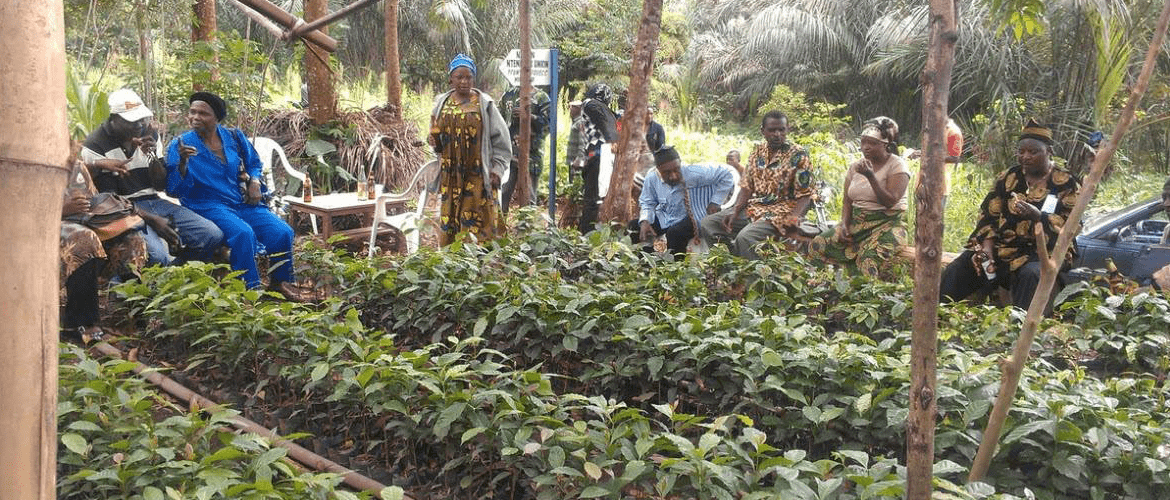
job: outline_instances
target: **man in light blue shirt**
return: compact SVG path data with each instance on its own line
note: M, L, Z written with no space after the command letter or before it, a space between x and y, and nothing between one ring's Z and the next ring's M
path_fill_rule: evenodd
M729 169L719 165L682 165L678 153L673 147L665 146L654 153L656 169L651 171L645 179L639 200L640 211L638 220L630 222L631 237L635 243L646 243L646 250L652 250L651 244L657 236L666 235L668 248L677 258L685 253L690 240L696 236L696 222L710 214L717 213L734 188L733 176Z

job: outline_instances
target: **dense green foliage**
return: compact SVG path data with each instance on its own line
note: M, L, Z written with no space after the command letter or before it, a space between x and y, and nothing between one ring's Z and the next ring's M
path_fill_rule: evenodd
M529 237L484 249L458 243L441 252L426 250L383 268L333 252L307 249L303 275L341 294L318 311L264 300L233 282L217 282L200 266L150 271L144 283L123 285L124 303L136 317L151 319L144 341L194 358L190 371L219 374L242 393L287 391L325 420L349 419L348 435L405 472L395 483L440 482L461 498L481 498L510 488L536 498L650 497L753 498L898 498L903 492L904 423L907 406L910 290L904 285L872 283L809 267L788 255L748 264L717 251L702 261L671 264L641 254L596 232L588 240L556 231L518 228ZM1170 325L1167 301L1152 296L1108 297L1091 288L1071 295L1059 321L1047 322L1033 363L1025 375L988 483L955 488L972 456L999 378L996 367L1019 321L1012 311L959 305L942 308L939 370L938 486L959 497L1149 498L1166 489L1170 441L1163 378L1168 352L1163 338Z
M174 405L137 378L125 376L137 363L118 360L100 362L78 347L63 345L60 351L58 418L61 431L58 453L58 499L120 498L146 500L161 500L165 498L203 498L356 500L369 497L335 489L342 479L335 474L301 473L283 460L288 450L271 446L268 440L249 434L238 434L227 430L236 411L222 408L207 412L191 411Z

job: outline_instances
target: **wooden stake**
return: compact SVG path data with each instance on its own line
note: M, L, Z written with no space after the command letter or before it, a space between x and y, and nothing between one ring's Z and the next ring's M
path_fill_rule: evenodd
M635 43L630 74L630 83L627 94L627 105L622 120L616 159L608 193L600 209L599 220L625 223L633 217L629 210L633 177L637 169L641 147L645 140L650 79L654 63L654 55L658 45L662 13L662 0L645 0L641 22Z
M531 51L530 0L519 0L520 53L521 63L519 103L519 133L516 147L520 150L513 153L517 160L517 179L512 180L517 188L513 191L520 200L522 205L526 205L530 199L536 195L531 194L528 166L530 161L531 127L531 115L532 87L531 66L532 62ZM512 200L504 200L504 204L510 204Z
M930 500L932 492L936 406L937 325L942 248L942 194L944 161L946 156L945 133L955 47L958 36L954 0L930 0L931 45L923 75L923 112L925 157L921 172L922 180L916 189L915 276L912 343L911 348L911 379L907 428L907 498L913 500Z
M1083 184L1073 209L1059 234L1054 250L1041 269L1041 277L1010 359L1003 367L1003 379L982 440L968 477L969 482L979 481L984 478L994 455L1004 422L1012 404L1022 370L1027 358L1040 320L1049 300L1059 267L1081 225L1082 216L1118 146L1133 120L1135 110L1145 93L1170 20L1170 0L1166 1L1160 16L1157 29L1151 41L1141 73L1109 141L1095 159L1088 177Z

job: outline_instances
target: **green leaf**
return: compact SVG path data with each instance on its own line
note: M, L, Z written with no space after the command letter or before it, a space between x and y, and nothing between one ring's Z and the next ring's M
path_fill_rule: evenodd
M467 441L482 433L486 430L484 427L475 427L465 431L461 437L461 444L466 444Z
M933 464L933 474L936 476L964 472L967 470L960 465L950 460L942 460Z
M664 356L654 356L647 360L647 365L649 370L649 374L652 379L657 379L658 374L662 367L664 362Z
M1017 427L1007 434L1001 442L1006 445L1017 441L1023 437L1033 433L1037 431L1050 428L1053 424L1053 420L1041 420L1027 423Z
M594 485L586 488L581 492L578 498L598 498L606 496L610 494L608 490L604 488L599 486Z
M311 157L318 156L322 156L337 151L336 147L331 143L318 139L308 139L304 145L304 154Z
M861 414L864 414L868 412L871 406L872 402L872 393L866 393L857 398L854 403L854 407L857 412Z
M148 486L143 489L143 496L144 500L164 500L164 495L162 491L156 487L152 486Z
M311 381L318 381L325 377L329 372L330 366L326 363L318 363L314 368L311 373Z
M591 462L585 462L583 468L584 471L587 476L595 480L600 480L602 473L601 468L597 465Z
M405 492L402 487L394 486L389 486L383 489L382 489L379 495L383 500L403 500L405 497Z
M1165 460L1159 460L1148 457L1143 458L1143 460L1152 473L1158 473L1167 470L1168 466Z
M443 409L433 428L433 432L437 437L442 438L446 437L450 426L456 419L460 417L468 405L463 402L458 402Z
M549 464L555 468L563 466L566 458L566 454L563 448L558 446L549 447L548 457L547 458Z
M95 423L85 420L79 420L71 423L68 427L68 429L80 431L94 431L99 432L103 429Z
M80 435L75 433L66 433L61 436L61 443L65 445L69 450L79 455L86 456L88 452L88 444L86 439Z
M488 320L486 316L479 318L475 324L473 330L473 336L482 336L483 332L485 331L488 324Z
M814 423L821 423L821 418L822 412L819 408L812 406L806 406L802 408L802 412L806 419Z
M836 453L842 456L850 459L858 463L863 467L868 467L869 463L869 456L865 451L851 450L838 450Z
M783 365L783 360L781 356L775 351L771 349L766 349L762 355L762 361L765 366L772 367L777 367Z

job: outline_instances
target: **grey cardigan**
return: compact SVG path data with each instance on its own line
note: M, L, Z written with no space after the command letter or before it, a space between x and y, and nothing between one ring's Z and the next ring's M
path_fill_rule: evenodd
M495 173L502 181L512 158L511 142L507 126L494 101L489 95L477 89L471 89L479 95L480 112L482 123L479 138L481 161L484 169L483 173L485 182L490 184L490 173ZM432 123L436 120L443 105L453 91L449 91L439 95L436 99L432 113ZM439 171L431 184L437 186Z

